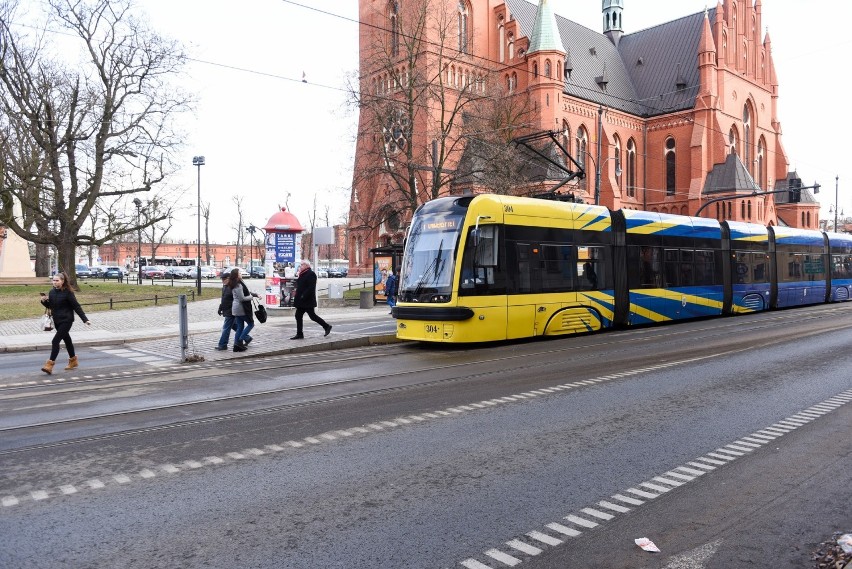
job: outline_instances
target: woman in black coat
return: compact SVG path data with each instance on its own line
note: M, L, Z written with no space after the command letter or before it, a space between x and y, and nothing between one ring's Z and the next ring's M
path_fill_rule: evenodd
M41 370L47 374L51 374L60 348L60 342L64 341L69 358L69 362L65 369L70 370L78 367L78 361L70 335L70 330L73 324L75 312L88 325L92 325L85 314L68 284L68 276L63 272L59 272L51 278L53 286L48 295L41 293L40 303L50 310L53 319L55 330L50 357Z
M290 339L303 339L303 316L306 312L311 320L319 324L323 327L325 337L330 333L332 326L326 323L323 319L316 315L314 309L317 305L316 298L316 290L317 276L312 270L309 262L303 261L300 265L293 295L293 303L296 309L295 315L297 327L296 335Z

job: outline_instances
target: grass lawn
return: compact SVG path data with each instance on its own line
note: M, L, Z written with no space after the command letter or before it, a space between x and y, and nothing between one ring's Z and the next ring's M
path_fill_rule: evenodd
M75 294L86 313L110 310L110 299L113 303L112 309L136 308L156 305L153 297L157 296L159 306L165 303L176 304L178 295L186 293L188 302L193 302L194 283L189 283L185 286L157 286L95 281L91 282L82 280L78 283L81 290ZM51 285L8 285L0 286L0 320L8 320L41 316L44 310L39 301L39 292L48 293ZM204 300L218 297L218 293L208 294L205 288Z

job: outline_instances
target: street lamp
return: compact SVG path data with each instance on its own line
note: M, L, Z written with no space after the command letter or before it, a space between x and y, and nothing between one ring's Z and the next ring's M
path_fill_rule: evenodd
M251 224L245 230L251 235L250 252L250 258L251 256L249 267L249 272L251 277L251 270L253 266L253 260L254 250L253 252L255 240L254 236L258 228L257 228Z
M141 252L141 215L142 201L138 197L133 199L133 202L137 209L137 230L138 234L137 247L137 259L138 281L141 285L142 279Z
M201 219L200 206L201 202L200 195L200 172L201 166L205 165L205 156L195 156L193 159L193 165L197 166L198 171L197 178L197 259L196 266L197 292L200 297L202 293L201 288L201 274L200 269L201 249L200 245L201 225Z

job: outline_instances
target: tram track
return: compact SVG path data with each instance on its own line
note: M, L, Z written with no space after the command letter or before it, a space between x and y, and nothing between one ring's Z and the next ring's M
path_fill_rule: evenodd
M317 390L385 381L415 374L433 375L472 366L478 367L474 373L462 373L438 379L358 391L350 394L319 398L280 405L267 405L255 409L213 414L195 419L101 435L107 438L273 413L315 405L322 405L350 399L374 396L407 390L424 389L444 384L460 383L499 372L523 372L528 375L553 365L557 355L570 352L589 351L574 362L600 357L598 351L616 343L622 352L628 343L637 344L650 341L667 341L668 337L699 333L695 340L704 344L709 338L730 337L730 329L736 326L738 335L778 327L778 321L794 320L798 322L824 319L824 311L812 311L808 314L798 311L794 313L772 313L769 320L752 321L747 329L743 329L744 319L734 319L720 328L718 319L713 326L680 330L656 327L631 330L632 338L621 334L604 342L605 335L592 335L583 337L596 340L593 345L583 342L567 346L488 358L426 366L379 375L373 374L328 381L183 401L47 421L0 427L0 432L12 434L40 428L52 428L101 420L116 419L172 410L209 408L230 403L257 401L290 393L306 393ZM213 364L195 367L176 377L149 382L146 386L198 379L200 375L207 378L212 367L220 376L285 370L303 366L305 358L316 354L306 354L299 357L287 356L288 362L281 362L282 356L229 362L227 366ZM122 378L121 383L102 379L63 385L61 390L51 390L50 395L79 391L88 392L106 389L116 390L139 386L138 378ZM325 359L322 365L339 366L377 358L375 351ZM10 453L98 439L97 437L50 443L46 446L34 446L0 451L0 456ZM397 356L411 349L396 345L383 350L383 357ZM444 353L463 356L478 349L454 350ZM624 359L625 368L642 364ZM788 337L775 337L768 343L787 341ZM46 394L42 391L29 393L30 398ZM756 349L767 342L760 342L745 349ZM518 365L507 367L506 362L521 361ZM493 366L492 371L483 371L482 366ZM852 327L851 321L841 327ZM818 334L821 330L810 332Z

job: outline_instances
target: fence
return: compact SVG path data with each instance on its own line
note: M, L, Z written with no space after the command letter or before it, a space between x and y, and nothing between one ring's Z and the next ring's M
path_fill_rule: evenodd
M115 303L116 304L146 302L154 301L154 305L157 306L159 301L162 300L177 299L181 295L171 296L161 296L156 294L151 298L130 299L124 300L114 300L111 296L108 301L100 302L81 303L82 306L88 306L109 305L109 309L113 311ZM195 291L190 291L191 300L195 301Z

